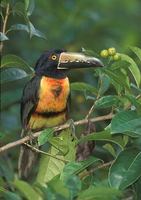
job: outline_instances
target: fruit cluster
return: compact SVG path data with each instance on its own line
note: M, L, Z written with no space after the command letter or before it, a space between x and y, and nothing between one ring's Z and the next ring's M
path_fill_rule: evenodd
M116 49L114 47L110 47L112 48L102 50L100 53L100 55L101 57L106 58L110 57L111 59L115 61L120 60L120 54L116 52Z

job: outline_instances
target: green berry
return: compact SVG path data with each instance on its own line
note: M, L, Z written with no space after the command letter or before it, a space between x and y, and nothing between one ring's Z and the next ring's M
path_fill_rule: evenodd
M119 53L117 53L113 56L113 60L116 61L120 60L120 58L121 58Z
M103 50L100 52L100 56L104 58L107 58L109 56L108 51L109 50Z
M108 49L108 53L110 56L114 56L116 53L116 49L113 47L112 47Z

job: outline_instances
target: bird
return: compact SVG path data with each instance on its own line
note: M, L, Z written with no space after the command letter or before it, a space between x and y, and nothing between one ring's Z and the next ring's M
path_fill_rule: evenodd
M43 129L60 125L66 122L68 119L70 99L70 85L68 75L68 71L80 68L89 68L102 67L103 63L97 58L80 53L74 52L69 52L63 49L52 49L42 53L42 54L37 61L34 68L35 73L31 79L26 84L23 90L21 101L21 118L22 130L21 137L23 137L29 133L33 133L37 131L43 130ZM27 179L34 163L37 153L23 144L21 147L18 164L19 177L22 179Z

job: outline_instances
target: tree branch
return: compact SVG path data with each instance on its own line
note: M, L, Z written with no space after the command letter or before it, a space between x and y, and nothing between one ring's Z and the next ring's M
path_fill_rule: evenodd
M94 104L93 104L85 118L88 119L89 119L90 116L94 110L95 105L95 101Z
M111 113L108 114L103 116L101 116L89 119L84 119L74 122L74 126L83 125L88 123L89 122L95 122L107 120L112 119L114 115ZM31 138L30 136L29 136L27 136L23 138L13 142L9 143L5 145L0 148L0 153L1 153L9 149L22 144L32 139ZM70 125L69 124L65 124L54 128L54 132L57 131L58 131L69 128ZM38 131L40 132L37 132L33 134L32 135L33 138L37 138L42 132L43 131Z
M114 162L114 160L113 160L111 161L110 161L106 163L101 164L96 167L95 167L90 170L83 172L80 176L81 180L82 179L87 176L92 174L96 171L100 169L101 169L111 166Z
M32 146L27 143L24 143L26 146L30 148L34 151L38 153L39 153L49 156L53 158L61 161L65 163L68 163L70 161L65 159L64 159L56 155L51 154L38 149Z

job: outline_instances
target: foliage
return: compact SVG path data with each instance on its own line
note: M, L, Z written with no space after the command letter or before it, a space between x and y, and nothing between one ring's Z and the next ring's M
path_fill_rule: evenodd
M14 150L8 151L0 157L0 198L5 199L13 199L17 200L26 199L35 199L44 200L48 199L65 200L70 200L74 199L83 200L111 200L115 200L128 198L138 200L140 199L141 173L140 169L141 163L141 91L140 87L141 83L141 75L139 66L141 65L141 49L138 47L130 46L128 54L118 53L118 59L114 59L116 48L103 49L100 54L104 64L104 67L91 72L84 75L84 79L78 80L71 84L73 102L76 96L76 103L85 103L80 111L80 116L76 111L75 106L72 108L75 112L72 119L79 119L86 116L88 112L88 107L92 107L91 116L100 116L108 113L112 113L114 117L107 121L103 119L102 124L96 123L96 132L90 131L89 135L84 135L85 127L74 130L73 123L58 136L53 135L54 130L51 128L44 130L38 138L38 144L42 149L39 167L34 170L32 180L25 181L21 180L17 177L17 167L18 151ZM29 36L30 42L35 36L37 41L45 43L46 36L36 28L31 21L36 21L36 17L33 14L35 6L34 0L17 1L15 0L2 0L1 5L1 15L3 23L1 35L0 33L2 55L1 66L1 96L2 126L0 134L0 145L2 146L19 138L16 134L20 129L19 115L19 107L18 107L23 87L25 83L33 75L34 71L30 63L28 62L29 56L27 52L23 55L27 55L27 59L21 58L22 53L13 54L19 46L10 48L10 42L14 41L16 31L26 32ZM69 34L68 38L64 37L64 41L70 41L65 43L66 47L73 41L72 35L78 32L77 26L84 22L85 26L82 30L91 22L95 22L97 27L95 38L102 28L102 21L98 22L100 16L99 13L92 13L91 6L88 6L84 14L89 16L90 20L88 24L81 12L81 18L76 18L78 11L74 9L75 5L73 0L64 2L69 14L68 22L63 27L63 31L68 30ZM76 161L76 156L77 146L85 144L91 141L95 141L95 148L89 157L82 161ZM46 9L50 9L53 12L49 15L55 23L57 23L53 16L55 11L61 19L66 16L59 3L56 10L50 0ZM93 55L97 54L91 50L87 50L81 49L86 54ZM62 30L60 29L55 32L53 28L53 36L56 42L56 35ZM85 9L84 3L76 3L79 8ZM15 24L12 18L15 15L19 21ZM51 21L47 20L48 23L42 22L46 26L51 26ZM100 1L97 5L107 6L104 2ZM24 42L29 39L25 39L21 43L23 48L20 51L24 50ZM43 10L45 1L39 4ZM127 42L131 35L126 32ZM132 12L132 3L128 2ZM68 48L74 50L71 44ZM95 81L85 81L90 78ZM11 19L9 23L7 25L7 19ZM83 34L79 37L85 38ZM107 41L101 43L104 45ZM30 52L34 51L29 48ZM90 42L88 37L88 44Z

